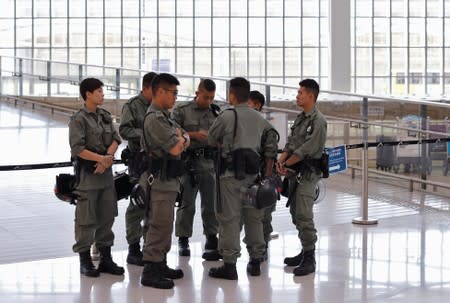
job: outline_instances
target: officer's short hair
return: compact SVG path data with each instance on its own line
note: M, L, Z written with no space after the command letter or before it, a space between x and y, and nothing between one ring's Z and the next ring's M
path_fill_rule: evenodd
M149 88L151 87L153 79L157 76L157 73L153 72L149 72L144 75L142 81L142 87Z
M86 100L86 96L87 92L94 92L95 90L104 86L104 83L98 79L94 78L87 78L83 80L82 80L80 84L80 95L82 96L83 100Z
M249 81L242 77L237 77L230 80L229 89L230 93L232 93L236 98L238 102L239 103L243 103L248 101L250 90L250 85Z
M320 89L319 85L315 80L311 79L305 79L299 82L299 84L300 86L305 88L309 91L313 93L315 98L315 101L317 101L318 95L320 91Z
M157 75L156 75L152 82L152 92L155 96L158 89L159 88L170 85L179 85L180 83L177 78L170 74L166 73L162 73Z
M210 79L206 78L205 79L201 79L201 80L198 86L198 89L203 89L209 92L215 92L216 90L216 85L214 81Z
M261 105L261 110L265 103L265 99L264 95L259 92L260 91L255 90L254 91L250 91L249 95L249 99L255 101Z

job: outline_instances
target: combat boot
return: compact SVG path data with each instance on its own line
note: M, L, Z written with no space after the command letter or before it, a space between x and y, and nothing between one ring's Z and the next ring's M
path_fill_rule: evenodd
M238 276L235 263L225 263L221 266L216 268L212 268L210 269L208 274L210 277L231 280L237 280Z
M163 264L163 276L166 278L174 280L174 279L178 279L183 278L184 274L182 270L180 269L173 269L168 266L166 261L164 261Z
M111 252L111 247L99 247L100 256L100 260L98 268L98 271L115 275L123 275L124 273L124 269L123 267L119 267L112 259Z
M142 261L143 255L140 249L140 245L139 243L135 243L130 245L129 246L128 251L128 255L126 260L128 264L131 264L139 266L144 266L143 259Z
M286 257L284 260L284 264L286 264L288 266L297 266L301 263L304 254L303 249L299 254L293 257Z
M293 272L295 276L304 276L315 272L316 266L315 255L315 251L313 250L309 250L311 251L305 251L304 254L303 258L299 266L295 268Z
M79 253L80 265L80 273L88 277L98 277L100 274L98 270L95 267L92 261L90 251L88 250L89 251L81 252Z
M216 236L217 235L211 235L206 237L205 250L203 254L202 253L202 258L206 260L207 261L216 261L222 259L222 256L219 254L218 249L218 240Z
M179 256L190 256L189 238L187 237L179 237L178 243L179 249L178 247Z
M141 284L145 286L161 289L172 289L174 286L174 282L170 279L164 276L164 273L163 273L165 265L164 262L145 262L143 272L141 278Z
M260 276L261 272L260 267L260 260L256 259L251 259L248 264L247 267L247 273L248 273L252 276Z

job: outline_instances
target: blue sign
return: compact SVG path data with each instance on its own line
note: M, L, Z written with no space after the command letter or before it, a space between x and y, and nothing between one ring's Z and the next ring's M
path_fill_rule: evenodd
M447 154L449 158L450 156L450 141L448 142L447 143Z
M343 145L335 147L325 148L325 152L328 154L329 158L328 164L329 168L329 175L344 171L347 169L347 153L346 146L344 145Z

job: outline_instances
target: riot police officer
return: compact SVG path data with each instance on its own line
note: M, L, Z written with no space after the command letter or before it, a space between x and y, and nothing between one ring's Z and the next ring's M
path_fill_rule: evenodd
M265 250L265 243L263 235L262 222L263 210L247 203L246 196L247 191L255 181L260 167L261 157L274 158L277 152L277 145L261 141L264 132L273 127L259 113L248 107L247 102L250 90L250 84L246 79L238 77L230 80L229 85L229 103L235 107L222 112L211 127L208 136L208 143L213 146L218 146L222 157L221 161L217 164L220 175L219 185L220 197L216 203L216 214L219 224L219 252L223 258L224 264L217 268L210 268L209 276L219 278L234 280L238 279L236 264L237 259L240 255L240 234L241 220L243 221L247 245L249 249L250 259L246 270L249 274L255 276L260 275L260 263Z
M180 155L189 145L189 137L171 117L168 110L173 107L178 93L177 86L179 82L173 75L162 73L153 78L152 86L153 99L144 120L144 126L141 144L148 156L148 163L147 172L141 176L151 187L148 203L147 212L149 224L143 251L144 268L141 278L141 285L158 288L169 289L174 287L173 279L183 278L183 272L179 269L172 269L167 266L166 256L170 249L173 228L175 200L180 189L179 177L184 173L183 166L180 160Z
M214 211L215 195L214 154L214 150L207 145L208 136L207 133L218 114L218 106L212 104L215 94L216 86L213 80L209 79L202 79L199 84L196 92L196 96L194 100L178 106L175 108L172 114L174 120L179 123L181 127L187 131L191 140L190 146L185 153L188 165L186 174L182 176L181 182L182 194L181 206L177 209L175 232L179 239L179 256L190 256L189 239L192 235L193 222L195 213L195 202L198 191L200 192L201 200L201 214L203 226L203 232L206 237L205 251L202 257L208 260L218 260L220 257L217 250L218 241L217 237L218 229L218 225Z
M318 164L323 153L326 139L327 123L324 117L316 107L316 103L319 92L319 85L315 80L309 79L305 79L300 82L296 100L299 107L303 108L303 112L298 115L291 129L291 134L288 139L284 149L278 160L277 167L278 172L283 175L287 174L289 168L294 169L296 173L290 176L291 180L290 184L296 184L289 195L290 209L292 220L298 231L298 235L303 249L297 256L284 258L284 263L289 266L296 266L293 273L297 276L303 276L315 272L315 244L317 241L317 232L314 224L313 215L313 210L315 190L317 183L321 176L320 168Z
M80 93L84 101L84 106L72 116L69 125L69 139L72 157L75 161L75 171L77 182L76 188L77 200L75 215L75 236L76 242L73 247L73 251L79 253L80 259L80 273L90 277L97 277L102 272L118 275L124 274L124 269L113 262L111 255L111 248L113 244L114 236L112 229L114 218L118 213L116 195L113 178L112 167L114 155L121 140L114 127L110 113L100 107L104 102L103 84L100 80L93 78L86 78L80 84ZM97 270L93 264L90 254L90 248L94 241L94 239L100 253L100 262Z
M143 122L146 112L152 101L152 88L151 86L153 78L157 75L153 72L149 72L143 76L142 83L142 89L139 95L133 97L127 101L122 108L121 121L119 128L119 133L122 138L129 141L126 150L126 160L131 182L135 183L139 177L139 171L141 163L138 163L138 154L140 150L140 144L143 128ZM143 266L142 255L140 247L140 241L141 237L145 237L147 226L144 209L134 205L130 202L125 214L126 232L126 238L129 246L128 250L127 263L136 265ZM144 227L140 224L144 219Z

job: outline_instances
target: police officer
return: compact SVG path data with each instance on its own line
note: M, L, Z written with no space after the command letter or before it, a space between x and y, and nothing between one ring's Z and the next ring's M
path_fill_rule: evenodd
M179 269L175 270L168 267L166 261L166 256L170 249L173 226L175 201L180 188L179 177L184 173L181 168L180 154L189 146L189 137L171 117L168 110L173 107L178 93L177 86L179 82L175 77L169 74L163 73L156 76L152 82L153 99L144 120L144 127L141 144L148 155L148 167L146 180L151 186L148 211L149 225L143 251L144 268L141 278L141 285L164 289L169 289L174 287L173 279L183 278L183 272Z
M264 212L262 221L264 238L266 246L264 257L264 260L267 260L268 256L268 244L271 239L271 233L273 232L272 221L272 214L275 210L277 204L272 204L274 205L264 208ZM248 106L260 112L261 112L265 104L265 97L259 91L255 90L250 92L248 102ZM265 135L268 136L267 140L272 140L272 142L278 142L279 136L277 132L273 128L273 130L266 132ZM270 163L266 163L266 165L274 165L274 161L270 161Z
M179 237L179 256L190 256L189 239L192 235L193 222L195 213L195 202L198 191L201 197L201 213L203 225L203 232L206 237L205 251L202 257L208 260L218 260L220 257L217 249L218 241L217 237L218 229L218 224L214 213L215 191L215 180L213 156L213 150L207 146L208 137L207 133L218 114L216 105L213 109L211 105L214 99L216 87L215 83L210 79L202 79L199 84L196 92L196 96L194 100L176 107L172 114L174 119L181 127L187 131L191 140L190 146L186 152L188 167L188 172L181 178L182 198L181 204L177 211L175 231L177 237Z
M294 166L300 168L291 178L292 183L298 183L293 193L290 194L290 211L293 222L296 226L303 250L296 256L285 258L284 263L289 266L297 266L294 270L295 276L303 276L315 272L315 244L317 240L317 232L314 225L313 214L314 197L316 185L321 176L321 172L314 163L317 163L323 152L326 140L327 124L326 120L316 107L316 103L319 92L319 86L317 82L311 79L305 79L300 82L297 97L297 105L303 108L303 112L298 115L291 129L291 135L289 136L285 147L277 162L277 169L280 174L286 175L288 171L287 168Z
M213 146L219 146L223 159L218 167L221 171L219 186L220 200L216 202L216 214L219 224L219 252L223 258L224 264L220 267L210 269L208 276L232 280L237 280L236 262L240 254L240 235L241 219L244 224L245 235L249 249L250 259L246 270L249 274L255 276L260 275L260 264L265 248L262 225L263 210L245 202L246 191L254 182L258 174L261 157L272 158L276 157L277 148L276 144L261 144L263 133L273 127L259 113L248 107L247 102L250 90L250 84L246 79L238 77L230 80L229 85L229 102L235 108L223 111L218 117L210 129L208 136L208 143Z
M114 236L112 229L114 218L118 214L117 203L112 171L113 157L121 141L114 127L110 113L99 107L104 102L103 84L100 80L93 78L86 78L80 84L80 93L85 102L83 107L71 117L69 124L69 139L72 157L75 161L75 168L77 179L76 194L78 195L75 213L75 236L76 242L73 247L73 251L79 253L80 259L80 273L90 277L97 277L102 272L118 275L124 274L124 269L113 262L111 255L111 248L113 244ZM100 261L97 270L93 264L89 250L95 239L100 255Z
M136 163L138 154L140 150L140 142L142 134L144 116L152 101L152 90L151 85L153 78L157 75L153 71L144 75L142 81L142 90L140 94L128 100L122 108L121 121L119 128L119 133L122 138L128 141L127 155L128 167L128 172L130 176L130 180L135 183L139 177L138 166L142 163ZM125 214L126 232L126 238L129 246L128 250L127 263L136 265L143 266L142 255L140 247L140 239L146 235L147 225L145 218L145 212L143 208L134 205L130 202ZM144 227L140 224L144 219Z

